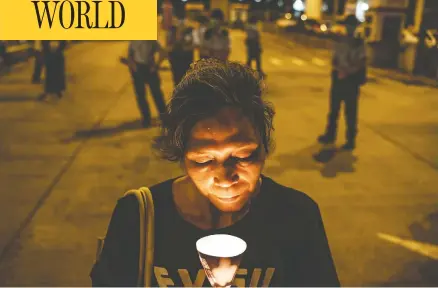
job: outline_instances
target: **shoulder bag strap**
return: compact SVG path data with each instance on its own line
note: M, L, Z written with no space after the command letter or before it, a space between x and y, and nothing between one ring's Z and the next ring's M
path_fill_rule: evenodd
M139 205L139 233L140 237L139 246L139 265L137 285L139 286L150 287L151 283L151 277L153 261L154 243L153 244L154 236L154 207L151 193L149 189L145 187L140 188L140 189L128 191L125 195L136 195Z
M143 254L144 264L144 287L151 287L151 282L153 271L154 249L154 240L155 232L154 228L155 220L155 212L153 198L150 189L146 187L143 187L139 189L141 192L147 207L146 212L146 225L145 234L143 237L146 241L145 253Z

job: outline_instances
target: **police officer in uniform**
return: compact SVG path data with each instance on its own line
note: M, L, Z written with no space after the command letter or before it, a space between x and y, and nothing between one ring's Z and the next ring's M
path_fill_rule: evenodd
M161 80L158 73L158 68L166 55L164 50L156 40L134 40L129 43L127 65L128 63L132 78L138 106L143 118L142 120L142 124L144 128L151 126L151 114L148 102L146 96L146 90L145 83L149 86L153 98L160 116L165 113L166 107L163 93L161 89ZM155 56L158 52L159 58L157 62L155 60Z
M170 30L171 35L170 39L170 44L169 59L171 66L173 77L174 85L176 86L190 67L191 64L194 60L194 51L195 47L194 45L193 28L186 25L183 17L180 17L175 25L172 26Z
M262 71L261 60L262 51L262 47L260 39L260 34L257 28L257 18L253 16L249 20L245 28L246 34L246 38L245 42L247 50L247 66L251 67L254 60L256 63L256 68L259 73L262 77L267 75Z
M41 40L35 40L34 43L33 52L35 60L34 63L34 70L32 76L32 83L37 84L41 82L41 76L44 65L43 49Z
M209 21L207 17L203 15L199 15L196 19L196 25L194 30L193 31L193 42L196 50L197 48L199 52L199 57L200 59L207 58L206 51L204 43L205 33L208 27Z
M325 133L318 137L318 141L323 144L332 144L336 139L338 118L342 102L344 103L345 115L347 127L346 136L347 141L342 147L343 150L352 150L356 148L356 143L358 112L358 106L360 90L360 86L366 83L366 59L365 46L363 40L359 38L355 32L359 22L354 15L350 15L343 21L346 28L345 34L335 46L332 64L332 83L330 95L330 109Z

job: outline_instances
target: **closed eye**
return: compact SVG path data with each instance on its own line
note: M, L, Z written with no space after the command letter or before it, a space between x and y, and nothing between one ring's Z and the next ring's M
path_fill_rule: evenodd
M253 161L257 158L258 154L258 150L256 150L252 152L249 156L243 157L242 156L238 157L233 157L236 161L243 162L249 162Z
M246 157L234 157L234 159L236 159L238 161L250 161L253 157L254 156L250 156Z

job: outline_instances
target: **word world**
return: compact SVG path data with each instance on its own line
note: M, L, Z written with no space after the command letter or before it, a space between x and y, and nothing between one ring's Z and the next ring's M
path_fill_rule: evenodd
M108 1L73 1L69 0L57 1L36 1L32 1L33 3L39 28L41 29L45 22L51 30L54 25L59 25L65 29L116 29L122 27L125 22L126 15L124 5L119 1L114 0ZM116 23L116 14L120 15L119 23ZM66 17L67 14L71 17Z

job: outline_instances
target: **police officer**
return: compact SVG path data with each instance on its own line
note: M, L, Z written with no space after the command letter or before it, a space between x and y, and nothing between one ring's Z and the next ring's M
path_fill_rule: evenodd
M257 28L257 19L255 16L251 16L245 29L246 33L246 38L245 42L247 49L247 66L251 67L253 61L257 62L256 63L256 68L260 75L265 76L262 70L261 65L261 58L262 50L260 38L260 34Z
M2 40L0 40L0 64L1 64L3 65L6 70L9 70L9 64L10 66L9 60L9 56L7 50L7 42ZM0 65L0 69L1 68L3 67Z
M194 59L194 51L195 47L194 45L193 28L186 25L183 17L179 17L178 21L172 26L170 30L171 36L170 42L169 61L170 62L173 76L174 85L178 85L180 81L189 68Z
M360 90L360 86L364 84L366 80L366 56L364 42L354 34L359 23L357 19L354 15L349 15L344 21L345 29L345 33L336 44L333 56L332 67L332 83L330 95L330 108L326 130L324 134L318 137L318 141L323 144L330 144L335 141L337 132L337 123L342 102L344 102L347 128L346 135L347 142L341 148L345 150L353 150L356 146L358 103Z
M199 57L200 59L205 58L207 58L206 51L204 43L205 33L208 27L209 21L209 20L206 16L202 15L198 15L195 20L196 26L193 32L193 42L196 50L197 48L199 52Z
M156 40L138 40L130 42L128 51L128 64L132 77L138 106L143 117L142 123L144 127L149 127L151 124L151 117L149 105L147 101L145 84L148 84L153 98L157 108L161 116L166 110L163 93L161 89L161 82L158 72L158 68L165 56L165 52ZM157 64L155 61L155 56L158 52L160 56Z
M36 40L35 42L34 40L33 52L35 60L34 63L34 70L32 76L32 83L37 84L41 82L41 76L44 65L43 49L41 40Z

